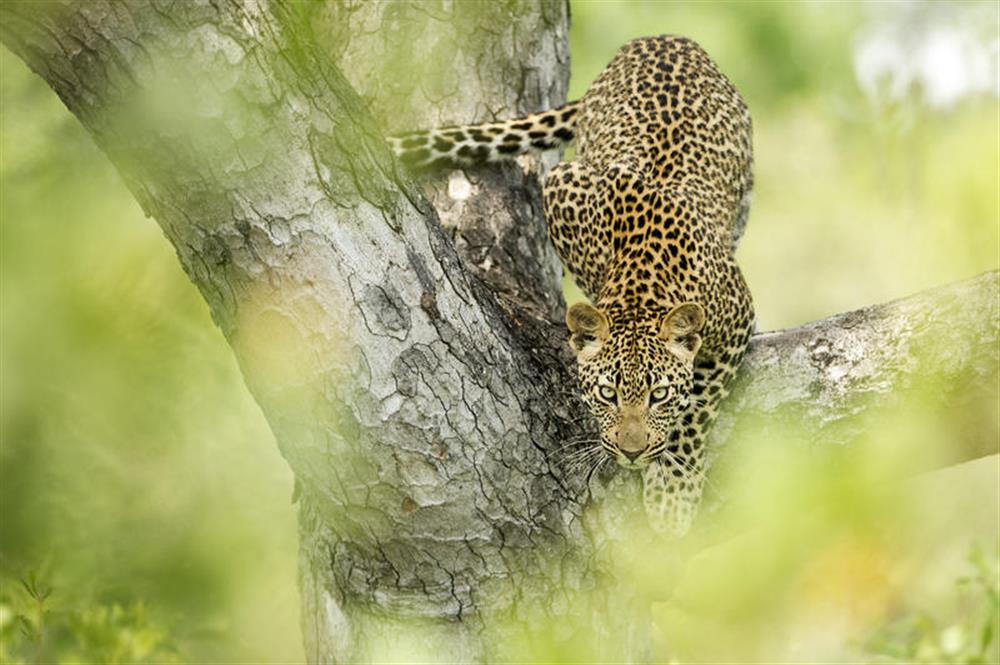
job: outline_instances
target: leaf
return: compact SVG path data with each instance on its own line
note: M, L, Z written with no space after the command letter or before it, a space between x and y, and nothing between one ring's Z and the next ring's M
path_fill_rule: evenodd
M993 639L994 621L994 617L991 617L985 624L982 630L980 640L980 653L985 654L991 644Z

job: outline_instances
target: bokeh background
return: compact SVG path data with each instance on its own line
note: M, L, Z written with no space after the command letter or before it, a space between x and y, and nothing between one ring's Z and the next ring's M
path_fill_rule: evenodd
M2 406L0 460L0 660L254 662L301 662L292 477L224 342L155 222L145 218L112 167L51 91L6 50L0 50L0 285ZM754 116L757 186L748 230L739 253L764 329L785 327L969 277L1000 266L1000 68L1000 10L995 2L717 2L572 2L572 98L580 95L621 44L637 36L667 32L688 35L702 44L743 93ZM995 662L999 465L996 456L923 476L903 485L843 481L899 459L867 455L836 467L806 450L793 468L748 500L747 510L770 515L779 530L765 529L702 557L672 603L658 607L657 620L673 655L684 660L797 660L859 658L890 662ZM880 450L880 441L948 440L958 422L903 413L872 431L869 449ZM975 415L983 437L998 437L995 405L979 405Z

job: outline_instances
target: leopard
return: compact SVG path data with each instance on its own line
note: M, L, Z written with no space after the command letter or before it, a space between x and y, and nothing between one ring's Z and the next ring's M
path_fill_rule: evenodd
M680 538L690 531L705 489L707 468L706 438L744 358L755 327L754 302L734 255L746 225L753 185L752 123L747 105L736 88L697 42L682 36L664 35L635 39L622 47L579 100L514 119L412 132L388 138L392 148L404 164L414 169L459 168L577 144L573 159L556 164L545 176L542 189L543 211L552 245L589 302L574 303L566 313L569 346L575 354L579 394L598 425L593 444L622 467L642 473L644 508L653 530Z

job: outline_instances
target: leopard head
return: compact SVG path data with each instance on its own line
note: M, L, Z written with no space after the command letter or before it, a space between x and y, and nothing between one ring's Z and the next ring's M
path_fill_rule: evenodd
M691 397L694 359L701 344L700 332L705 322L704 309L696 303L683 303L664 315L612 320L601 310L585 303L576 303L567 313L570 343L577 356L579 381L583 399L599 424L601 445L621 466L634 469L645 467L669 446L668 436L688 405Z

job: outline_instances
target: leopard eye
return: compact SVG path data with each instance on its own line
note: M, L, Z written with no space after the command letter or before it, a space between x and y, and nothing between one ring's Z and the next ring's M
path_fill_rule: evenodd
M609 402L614 402L616 399L616 393L615 389L609 386L603 385L599 387L599 394L601 398Z
M651 391L649 399L651 405L665 400L670 390L666 387L661 386Z

